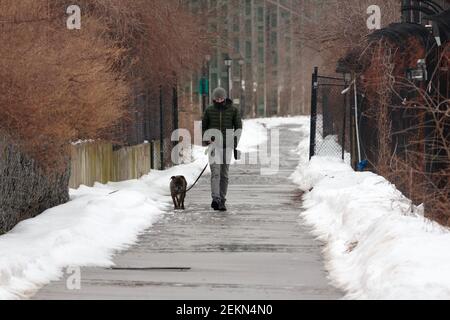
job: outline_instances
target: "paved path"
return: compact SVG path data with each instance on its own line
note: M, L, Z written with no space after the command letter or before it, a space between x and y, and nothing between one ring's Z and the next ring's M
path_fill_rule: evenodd
M316 242L299 218L301 202L299 193L288 178L299 162L292 151L298 144L300 133L291 131L287 126L282 128L280 145L281 161L281 171L276 177L262 177L258 166L235 165L231 170L231 186L229 194L229 213L213 213L209 208L209 177L205 177L187 198L187 212L167 216L140 237L140 241L128 251L117 256L115 262L119 268L138 268L143 270L110 270L99 268L83 268L82 273L82 289L78 291L67 291L64 279L44 287L34 299L269 299L334 299L342 297L342 293L328 284L321 255L321 243ZM163 268L176 268L168 270Z

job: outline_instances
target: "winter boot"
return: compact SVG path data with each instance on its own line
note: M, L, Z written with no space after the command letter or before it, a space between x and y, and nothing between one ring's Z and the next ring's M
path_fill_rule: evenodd
M221 211L227 211L227 209L225 205L225 201L221 201L219 204L219 206L218 210Z
M220 204L221 203L217 200L213 200L212 205L211 203L211 208L215 210L215 211L219 210Z

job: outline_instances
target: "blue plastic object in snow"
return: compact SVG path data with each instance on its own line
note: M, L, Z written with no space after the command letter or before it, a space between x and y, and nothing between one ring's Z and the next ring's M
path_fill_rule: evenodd
M368 164L368 160L364 160L360 162L357 167L358 171L363 171L367 168Z

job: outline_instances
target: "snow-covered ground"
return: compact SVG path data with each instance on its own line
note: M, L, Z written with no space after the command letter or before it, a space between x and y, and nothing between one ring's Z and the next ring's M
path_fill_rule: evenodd
M21 223L9 233L0 237L0 299L11 299L28 297L37 289L50 281L60 279L64 267L91 266L109 267L113 265L112 258L115 252L125 249L136 241L138 235L153 224L160 215L171 208L168 186L170 177L182 173L191 182L201 171L206 159L199 157L195 162L165 171L154 171L138 180L103 185L98 184L91 188L84 186L70 192L71 202L48 210L36 218L27 220Z
M326 244L324 251L327 269L334 284L344 290L348 299L450 299L450 250L450 231L424 218L420 211L391 184L382 177L368 172L356 173L345 163L336 158L316 157L309 163L309 118L305 117L248 120L244 124L244 131L240 146L242 152L254 152L257 146L268 141L264 128L274 128L283 124L300 124L300 128L290 129L299 136L304 136L297 149L300 160L298 168L291 178L305 193L303 219L313 228L313 232ZM168 184L171 176L180 174L185 175L189 183L193 182L207 161L203 148L194 147L194 163L179 166L163 171L154 171L138 180L97 185L92 188L84 187L71 191L71 202L49 210L36 218L22 222L13 231L0 237L0 299L27 298L42 286L61 277L65 267L90 266L106 267L113 266L113 255L136 242L138 235L150 227L163 214L170 214L172 210L171 200L168 194Z
M184 175L190 184L194 182L207 162L204 148L193 147L193 163L177 166L164 171L154 171L138 180L134 180L117 183L97 184L93 187L83 186L76 190L70 190L71 202L48 210L36 218L24 221L18 225L9 233L0 237L0 299L13 299L30 297L34 292L47 283L62 278L65 267L93 266L102 267L113 267L113 255L136 242L138 235L153 225L162 214L172 212L173 204L169 192L169 181L171 176ZM252 152L257 150L256 146L267 141L267 135L261 122L252 120L244 122L244 130L240 147L241 152Z
M309 140L301 141L297 151L300 157L300 164L291 179L305 192L302 216L307 223L313 227L313 231L326 245L324 252L328 271L334 284L344 290L348 299L450 299L450 231L423 217L420 207L416 207L384 178L369 172L354 172L350 166L335 158L315 157L309 163ZM306 138L309 134L309 125L308 118L304 118L302 128Z

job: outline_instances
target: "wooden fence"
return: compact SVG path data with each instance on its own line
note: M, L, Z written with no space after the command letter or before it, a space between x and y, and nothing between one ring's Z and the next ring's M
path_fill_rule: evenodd
M71 167L70 188L77 188L82 185L93 186L95 182L103 183L137 179L150 172L152 167L158 168L159 164L154 162L152 166L152 161L156 162L160 159L151 154L152 150L155 154L159 149L159 142L147 143L130 147L125 147L113 152L113 146L111 143L91 142L86 143L72 145L71 149Z

